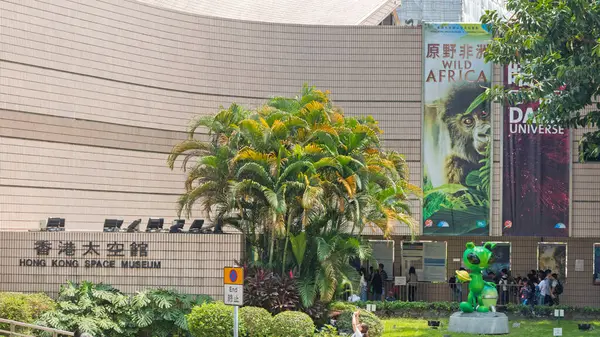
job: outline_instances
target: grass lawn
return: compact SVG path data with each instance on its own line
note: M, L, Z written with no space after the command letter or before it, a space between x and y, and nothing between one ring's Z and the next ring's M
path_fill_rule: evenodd
M532 321L525 320L521 321L509 321L510 334L503 336L518 337L549 337L553 336L553 327L563 327L563 337L600 336L600 321L585 322L565 321L558 322L545 320L543 321ZM446 330L448 321L446 320L441 321L442 327L437 330L433 330L427 326L427 320L417 319L400 319L392 319L384 320L385 329L382 337L443 337L445 333L453 337L459 337L474 336L468 334L450 333ZM595 330L583 331L578 330L578 323L592 323ZM512 327L513 323L520 323L520 327L516 328Z

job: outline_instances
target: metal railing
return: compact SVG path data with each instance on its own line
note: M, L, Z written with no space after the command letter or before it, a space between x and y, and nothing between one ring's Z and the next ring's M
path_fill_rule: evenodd
M446 282L434 283L420 282L409 285L395 286L393 282L388 281L384 285L385 289L376 295L371 291L367 292L366 299L370 301L395 300L414 302L457 302L466 301L469 292L468 283L460 284L450 284ZM542 304L541 299L536 297L531 298L526 303L522 290L522 286L512 284L507 285L498 285L498 305L502 306L510 304ZM586 303L579 297L584 295L576 293L565 284L564 289L564 294L557 296L553 299L554 304L561 304L578 307L599 307L598 302L594 299ZM339 294L336 300L347 301L350 293L346 292ZM360 291L356 291L356 296L361 297Z
M48 332L52 334L53 337L66 336L74 336L75 333L41 326L20 322L0 318L0 323L2 323L9 326L9 330L0 329L0 336L11 337L35 337L37 336L17 332L17 328L28 329Z

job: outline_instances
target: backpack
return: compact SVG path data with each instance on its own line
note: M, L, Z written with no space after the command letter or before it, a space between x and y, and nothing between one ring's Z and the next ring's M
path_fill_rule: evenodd
M525 300L528 299L530 299L531 295L531 290L528 286L524 286L521 291L521 298Z
M561 282L557 280L557 284L555 288L555 294L558 295L562 294L563 292L563 286Z
M455 276L453 276L448 280L449 286L451 289L455 289L456 287L456 281L457 281Z

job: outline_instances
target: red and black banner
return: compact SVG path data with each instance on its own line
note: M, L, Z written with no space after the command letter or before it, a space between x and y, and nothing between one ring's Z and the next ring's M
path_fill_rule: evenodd
M556 126L541 126L534 123L528 123L529 118L535 113L539 103L513 104L505 104L504 111L503 150L503 200L502 204L503 236L545 236L568 237L570 168L571 155L570 130ZM514 90L520 89L514 82L514 76L519 70L519 65L511 65L504 68L504 85Z

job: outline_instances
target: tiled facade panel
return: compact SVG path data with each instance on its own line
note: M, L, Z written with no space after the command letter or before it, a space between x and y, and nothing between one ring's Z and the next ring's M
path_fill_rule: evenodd
M181 191L183 174L169 171L165 165L167 154L175 143L184 138L187 124L194 116L212 113L234 101L253 108L274 95L295 95L304 82L331 90L335 101L351 116L373 114L382 122L384 145L406 152L412 183L420 184L420 29L401 30L379 27L337 27L264 24L198 17L142 5L134 1L113 1L82 1L7 1L1 3L0 66L0 112L3 161L0 174L3 197L0 225L3 229L35 228L46 216L65 216L70 229L97 229L104 217L122 217L128 220L147 216L174 218L175 200ZM420 213L420 203L415 199L412 206L416 218ZM407 234L407 229L399 226L396 234Z
M68 281L79 282L85 280L100 283L110 284L126 293L133 293L149 288L164 288L175 289L187 294L207 294L216 299L223 299L223 267L230 266L243 257L243 237L239 235L198 235L150 233L85 233L79 232L39 233L0 232L0 267L3 271L0 275L0 291L35 292L43 291L55 296L60 286ZM122 262L146 263L156 267L159 262L161 268L123 268ZM36 242L42 242L47 251L35 249ZM132 248L133 243L144 246L145 254L140 254L140 248ZM39 262L36 266L26 265L34 263L26 260L44 261L44 267ZM102 267L97 266L90 261L100 261ZM113 261L112 266L104 261Z
M56 69L66 69L78 73L170 89L220 94L226 91L234 95L261 97L268 97L274 94L297 92L298 82L308 81L321 86L326 84L337 94L336 98L359 100L400 98L409 100L420 93L418 56L420 29L407 29L403 35L394 29L380 29L376 27L348 27L288 26L281 28L276 25L249 23L243 27L232 21L203 18L183 15L173 20L157 15L164 15L165 11L150 7L140 7L133 1L98 1L91 4L85 1L65 1L58 3L28 0L20 3L2 2L3 23L6 27L1 37L4 59ZM401 64L397 62L399 54L416 64ZM136 11L127 8L134 3ZM382 53L381 47L390 51ZM221 63L205 64L205 61Z
M173 189L183 186L185 176L178 170L171 171L166 165L165 154L102 148L67 144L36 141L11 138L0 138L0 185L12 184L22 186L82 190L100 190L116 192L121 192L159 194L164 193L174 194Z
M105 219L121 218L125 220L123 227L136 219L142 219L141 229L144 230L148 217L159 218L165 218L165 227L170 224L175 215L177 195L173 193L158 194L126 193L98 190L83 190L33 187L10 185L0 185L0 204L2 208L0 215L0 230L25 230L39 228L40 220L44 220L50 217L65 217L67 230L83 231L101 231ZM201 216L200 211L194 214Z
M0 187L3 191L0 212L0 228L35 228L40 220L52 214L69 216L67 222L76 228L89 228L110 215L138 217L159 216L174 219L175 201L182 188L183 173L169 171L165 165L167 154L175 143L184 138L188 121L195 116L212 113L234 101L253 108L274 95L295 95L304 82L331 90L333 99L351 116L371 114L381 122L383 146L405 153L414 185L421 183L421 28L282 25L202 17L145 5L132 0L64 1L7 0L0 3L0 110ZM595 221L598 217L600 169L598 165L573 163L573 236L600 236ZM492 235L500 235L501 209L501 106L494 105L494 171L492 203ZM412 200L414 217L420 219L420 201ZM501 71L497 66L494 73L495 83L501 83ZM117 203L93 203L94 198L112 200ZM407 234L407 228L399 226L394 234ZM574 146L582 133L578 129L574 134Z
M169 153L175 144L186 137L185 133L179 132L129 126L47 115L0 109L0 137L36 140L61 143L82 145L105 148L123 149L158 153ZM201 139L207 136L200 134Z

